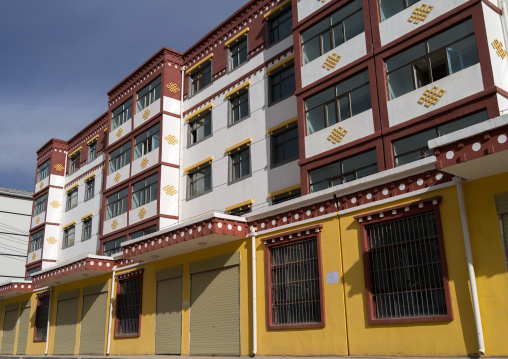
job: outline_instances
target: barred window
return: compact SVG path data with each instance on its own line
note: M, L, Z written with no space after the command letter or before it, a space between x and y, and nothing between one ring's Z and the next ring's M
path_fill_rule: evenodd
M49 172L50 160L48 160L46 161L38 167L37 178L37 182L39 182L49 176Z
M320 267L317 238L309 238L270 247L269 248L270 281L271 301L270 305L271 311L269 320L271 326L322 324L322 308L320 286Z
M39 297L36 310L36 315L34 333L34 340L39 341L45 341L47 334L48 315L49 309L49 295L43 297Z
M132 115L132 98L131 98L115 109L112 113L112 130L113 130L120 126L124 123L131 119Z
M117 312L117 335L139 335L139 329L141 298L141 276L137 276L119 281L119 288Z
M44 230L41 230L31 235L30 246L30 253L41 248L42 248L43 240Z
M445 259L440 247L440 235L436 221L436 212L431 212L365 226L367 238L366 244L367 258L365 269L370 277L370 300L372 320L407 318L425 318L422 320L435 320L444 319L448 312L447 305L447 293L444 282L443 263Z
M148 85L138 92L137 95L136 112L138 113L160 98L161 88L161 77L159 76Z
M47 199L48 195L47 193L42 196L38 197L35 201L34 208L34 212L33 216L36 216L40 214L41 213L45 212L47 204Z

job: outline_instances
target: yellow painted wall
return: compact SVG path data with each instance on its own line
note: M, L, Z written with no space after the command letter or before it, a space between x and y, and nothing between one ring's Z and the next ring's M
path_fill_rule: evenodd
M19 296L3 300L2 301L0 309L1 310L0 319L1 326L0 327L0 338L2 338L5 312L5 306L16 303L18 304L18 312L17 316L19 321L20 312L19 303L25 301L29 300L33 294L29 293L25 294ZM16 354L17 348L18 339L19 331L19 322L18 322L16 326L16 330L14 346L14 354ZM1 346L1 340L0 343Z

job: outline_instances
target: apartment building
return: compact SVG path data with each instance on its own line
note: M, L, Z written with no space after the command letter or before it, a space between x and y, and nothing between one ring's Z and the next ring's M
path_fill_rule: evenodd
M165 46L108 92L107 111L68 141L52 139L38 151L30 246L26 268L30 280L1 286L2 354L55 354L310 355L508 355L504 338L508 284L507 268L508 218L508 84L504 1L472 0L427 1L401 0L251 0L182 54Z

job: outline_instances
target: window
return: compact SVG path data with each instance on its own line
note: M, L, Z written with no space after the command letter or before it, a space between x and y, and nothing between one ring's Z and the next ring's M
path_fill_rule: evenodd
M134 156L134 160L135 160L148 153L159 147L159 134L160 124L157 124L146 131L139 135L135 137Z
M106 256L111 256L116 253L118 253L122 251L121 244L126 241L126 236L123 236L118 238L104 243L103 246L103 255Z
M249 95L246 89L235 96L230 98L230 123L233 124L249 116Z
M470 115L454 121L446 123L437 127L429 129L393 142L393 151L395 163L395 166L398 166L425 158L433 155L433 150L428 148L428 141L433 139L470 126L488 120L488 116L487 111L482 111L475 114Z
M158 182L158 173L156 173L138 182L133 185L132 194L132 210L150 202L157 200Z
M269 306L268 313L268 329L279 329L291 327L295 328L312 327L324 327L324 314L321 289L321 268L318 237L312 234L301 237L296 240L285 240L281 243L266 245L267 257L267 284L269 288L268 297ZM306 233L315 232L314 228ZM291 236L284 236L283 238L291 238Z
M229 62L229 70L232 70L247 61L248 57L247 40L247 36L242 36L242 38L237 40L233 45L230 45L229 50L230 59Z
M287 7L278 12L267 20L267 26L268 38L267 36L268 44L270 45L278 42L292 34L292 29L291 31L292 23L292 13L291 6L287 6Z
M90 239L92 234L92 217L89 217L85 219L83 221L82 242L83 241Z
M298 190L292 190L272 197L272 205L278 204L301 196L301 189L296 189Z
M361 178L378 172L376 152L374 149L333 163L329 165L310 171L309 172L310 193L315 192L334 186Z
M31 235L30 244L30 253L42 248L43 240L44 230L41 230Z
M303 65L308 63L338 46L358 35L364 32L364 27L363 14L361 0L354 0L331 15L310 28L301 33L302 47Z
M132 143L128 142L123 145L110 153L109 166L109 172L110 174L122 168L130 163L131 157L131 144Z
M369 76L368 71L364 71L351 77L308 98L304 101L305 105L305 112L307 128L307 135L311 134L370 109L372 106L369 82Z
M77 206L78 202L78 187L77 187L67 192L66 210L69 210Z
M49 309L49 292L45 292L43 296L39 296L37 300L36 315L35 321L34 336L34 341L45 341L47 336L47 329Z
M420 0L379 0L379 4L381 19L383 21L411 6L418 2Z
M503 243L505 254L507 269L508 267L508 192L495 195L495 200L501 231L501 239Z
M198 117L194 119L189 122L190 136L190 143L192 144L197 143L207 138L212 134L211 111L207 111L207 113Z
M32 216L36 216L46 211L47 203L47 199L48 195L47 193L39 197L35 200L34 209L34 215Z
M197 169L190 172L188 176L189 180L189 198L195 197L199 195L203 194L209 191L211 191L212 187L211 166L210 165L206 166L201 166Z
M230 153L231 163L231 181L235 181L248 175L251 173L250 166L250 149L248 145L246 145L235 151Z
M252 211L252 209L250 205L248 206L244 206L235 208L229 211L228 210L228 214L236 216L241 216Z
M202 65L197 69L190 74L190 80L191 96L197 93L207 86L212 83L212 70L211 61L207 61L206 63Z
M413 215L401 218L388 218L372 224L364 224L364 232L366 237L363 242L364 251L368 310L370 323L407 322L408 318L414 318L419 321L432 320L452 320L451 309L446 307L449 297L448 289L445 281L447 277L445 260L441 235L438 210L416 214L418 210L413 208Z
M389 99L394 99L407 93L478 63L479 60L474 33L473 22L469 19L406 50L390 58L385 61L386 68Z
M298 129L295 123L292 127L282 129L273 133L272 136L272 165L280 164L299 158L299 152Z
M154 226L151 226L135 232L133 232L129 235L129 239L132 240L136 239L149 234L156 232L156 225L152 225Z
M125 102L114 110L112 112L112 130L114 130L120 126L124 123L130 120L132 116L132 98L129 99L129 100Z
M75 233L75 226L73 225L72 225L64 230L63 243L63 248L61 249L64 249L74 245Z
M80 161L81 151L76 152L76 153L69 157L69 174L71 174L75 172L79 169L80 163Z
M128 188L126 188L114 194L107 197L106 212L106 220L108 220L124 213L127 211Z
M29 281L31 280L33 274L38 272L42 269L40 268L42 267L38 266L27 270L27 276L26 280Z
M95 180L95 176L87 181L86 182L85 187L86 185L85 192L85 200L88 200L94 197Z
M270 103L273 103L285 98L293 94L296 88L295 81L294 64L292 63L284 66L270 74L269 78L270 80Z
M139 336L139 328L141 309L141 276L136 276L125 279L119 279L118 284L117 322L116 333L119 336Z
M49 175L50 164L50 160L48 160L46 161L38 167L37 176L37 181L35 182L39 182L44 179L48 177Z
M136 113L138 113L160 98L161 88L161 78L160 76L154 80L148 85L138 92L137 95Z
M93 142L88 145L88 160L87 162L89 163L96 159L97 155L97 140L94 140Z

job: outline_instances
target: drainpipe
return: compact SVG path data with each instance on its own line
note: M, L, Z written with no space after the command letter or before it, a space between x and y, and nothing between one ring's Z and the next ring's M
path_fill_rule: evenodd
M484 340L478 296L475 273L472 255L469 233L466 209L465 204L462 183L462 178L458 177L454 177L453 180L456 184L457 188L460 212L462 227L467 263L469 275L471 295L473 304L475 324L476 324L477 338L479 350L478 351L480 355L485 355L485 347Z
M115 284L116 272L117 268L115 265L112 270L112 280L110 294L110 298L109 319L108 333L107 340L107 348L106 355L110 355L111 335L112 324L113 310L113 304L114 292Z
M252 333L253 347L252 352L252 356L256 356L257 352L257 297L256 290L257 292L256 277L256 234L256 230L257 229L253 228L250 233L251 239L251 252L252 274Z
M180 94L181 92L180 105L180 131L179 152L180 150L179 157L179 165L182 166L183 162L183 153L184 131L184 119L183 114L184 110L183 99L184 81L186 66L181 67L181 87ZM183 212L182 209L182 202L180 199L178 202L178 220L179 222ZM183 183L181 169L179 175L180 188L183 188Z
M52 305L52 297L53 287L50 287L49 290L49 303L48 310L47 329L46 338L45 355L48 355L49 338L50 326L51 309Z

